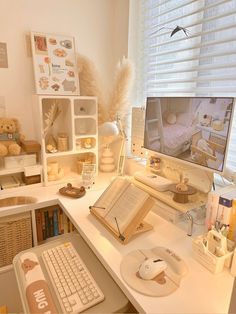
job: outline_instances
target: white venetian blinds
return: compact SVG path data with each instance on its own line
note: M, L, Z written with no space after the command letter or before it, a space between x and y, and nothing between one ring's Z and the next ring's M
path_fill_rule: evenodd
M133 33L131 37L130 53L136 64L136 82L135 95L136 103L144 103L147 96L231 96L236 97L236 0L135 0L131 0L131 29ZM236 169L236 120L233 129L233 136L231 140L228 158L229 163ZM170 36L176 25L185 28L188 36L181 30Z

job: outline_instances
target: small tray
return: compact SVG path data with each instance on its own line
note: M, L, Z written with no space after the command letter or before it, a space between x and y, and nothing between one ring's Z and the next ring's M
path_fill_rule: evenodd
M81 188L73 187L71 183L68 183L67 186L60 189L59 188L59 193L65 196L68 196L74 198L79 198L85 195L86 191L84 187L84 186L79 187Z
M197 191L196 189L191 186L188 185L188 190L186 191L180 191L176 189L176 184L173 184L169 186L169 191L173 192L174 193L173 200L179 203L188 203L188 196L196 193Z

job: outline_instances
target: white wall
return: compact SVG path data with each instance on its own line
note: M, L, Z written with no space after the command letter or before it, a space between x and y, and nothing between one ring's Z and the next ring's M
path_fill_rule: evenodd
M102 77L106 90L109 90L113 76L115 65L122 56L127 54L128 22L128 10L129 0L0 0L0 42L7 42L8 60L9 67L6 69L0 68L0 106L1 104L3 95L6 108L6 114L10 117L15 117L19 119L24 133L29 140L35 137L32 116L32 96L34 92L34 81L32 61L26 40L26 36L31 30L48 33L63 34L75 37L77 51L85 55L95 62L98 70Z

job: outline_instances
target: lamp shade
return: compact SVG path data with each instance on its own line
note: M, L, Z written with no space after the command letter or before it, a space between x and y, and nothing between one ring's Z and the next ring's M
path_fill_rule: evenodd
M119 130L117 125L115 121L113 122L107 122L103 123L100 127L99 125L98 131L99 135L104 137L111 136L117 136L119 134Z

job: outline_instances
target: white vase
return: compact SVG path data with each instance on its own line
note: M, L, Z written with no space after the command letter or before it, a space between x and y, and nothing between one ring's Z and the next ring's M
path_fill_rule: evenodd
M115 162L112 151L111 152L110 148L105 148L102 153L102 155L100 161L100 170L103 172L111 172L115 170Z

